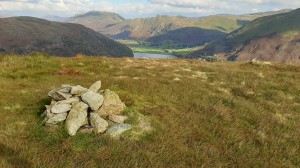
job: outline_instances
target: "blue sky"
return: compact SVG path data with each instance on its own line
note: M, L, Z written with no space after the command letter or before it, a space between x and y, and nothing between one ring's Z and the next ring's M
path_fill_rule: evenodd
M120 14L124 17L127 18L148 17L165 14L170 15L179 15L193 17L198 17L216 14L243 14L267 11L290 8L294 9L300 7L300 0L226 0L0 0L0 14L25 15L41 17L49 15L64 16L72 16L79 13L83 13L91 10L115 12Z

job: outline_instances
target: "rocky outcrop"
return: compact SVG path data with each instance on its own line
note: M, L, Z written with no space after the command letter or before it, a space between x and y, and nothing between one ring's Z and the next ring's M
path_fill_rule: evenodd
M101 87L101 81L97 81L88 89L83 87L79 85L76 86L64 85L61 87L51 90L47 95L52 98L51 105L46 105L46 109L43 114L45 117L43 124L50 126L59 124L64 123L67 131L70 136L74 136L77 132L84 133L92 133L99 134L106 133L113 137L118 137L124 132L131 129L132 125L123 123L129 118L127 116L121 115L124 110L126 106L120 99L118 95L114 92L108 89L103 92L99 91Z

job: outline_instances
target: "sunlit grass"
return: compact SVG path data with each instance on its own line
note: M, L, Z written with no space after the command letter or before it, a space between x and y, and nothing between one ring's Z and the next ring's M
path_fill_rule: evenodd
M300 167L300 161L300 96L300 65L259 65L248 63L209 63L196 60L172 59L143 59L121 58L117 59L89 57L75 58L56 58L38 55L29 57L4 56L0 58L0 167L14 166L19 167ZM126 113L131 115L129 122L137 123L136 111L151 119L155 131L138 139L126 135L119 140L110 139L110 137L80 134L70 138L64 130L63 125L53 128L41 126L43 118L39 116L45 104L49 104L50 100L47 96L48 91L63 84L79 84L86 87L97 80L102 80L103 89L108 88L117 92L128 107Z

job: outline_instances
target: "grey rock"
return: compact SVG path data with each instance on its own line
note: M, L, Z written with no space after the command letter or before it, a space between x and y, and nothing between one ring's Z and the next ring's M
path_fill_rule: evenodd
M115 115L121 114L124 110L126 106L125 105L120 99L118 95L114 92L107 89L104 93L104 100L103 104L99 110L96 112L101 116L107 116L113 114L117 114Z
M48 94L48 96L52 98L57 101L64 100L70 97L71 86L62 86L62 87L51 90Z
M96 113L91 113L90 116L90 120L91 124L94 129L93 130L94 133L97 134L102 133L106 131L109 125L107 121L103 119Z
M81 100L77 97L73 97L62 101L57 102L57 104L76 104Z
M88 90L88 89L83 87L79 85L75 86L72 86L71 90L71 94L74 95L81 95L87 92Z
M116 123L124 123L126 119L127 121L128 117L126 116L121 115L117 115L111 114L113 115L109 115L109 120L110 120Z
M82 102L78 102L80 103L75 104L72 108L66 120L65 126L69 135L74 136L77 132L80 127L84 125L87 115L88 105Z
M73 96L71 95L73 94L68 93L64 93L64 92L57 91L56 93L60 98L61 96L61 100L65 100Z
M101 81L98 81L94 83L89 89L90 90L96 93L100 90L101 86Z
M92 91L89 91L85 93L81 96L83 102L87 103L89 106L93 111L98 110L103 103L104 99L104 97L98 93L96 93Z
M107 128L106 134L114 138L117 138L118 137L126 131L130 130L131 128L132 130L132 126L129 124L116 124L114 125L108 129Z
M65 113L70 111L72 107L70 104L57 104L59 103L55 104L51 109L51 112L55 114Z
M55 125L62 122L66 120L68 114L66 113L60 113L62 114L58 114L54 116L46 121L46 125Z
M46 107L46 111L45 109L47 118L51 118L55 116L56 115L51 112L52 105L49 106L49 105L44 106Z

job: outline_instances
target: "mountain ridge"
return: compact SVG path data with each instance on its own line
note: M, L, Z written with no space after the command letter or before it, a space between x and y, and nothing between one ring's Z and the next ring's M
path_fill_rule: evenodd
M249 24L231 33L225 38L215 41L208 45L203 49L190 54L191 57L201 57L217 55L224 59L231 60L248 61L254 59L265 61L286 62L300 62L300 58L297 53L299 53L300 51L299 47L298 47L300 39L300 25L299 21L300 15L300 9L296 9L291 12L262 17L255 20Z
M9 53L26 54L37 51L46 53L50 55L59 56L73 56L79 53L87 55L120 57L125 56L133 56L132 50L122 44L118 43L95 31L78 24L54 22L32 17L14 17L8 18L0 19L0 43L1 53Z

